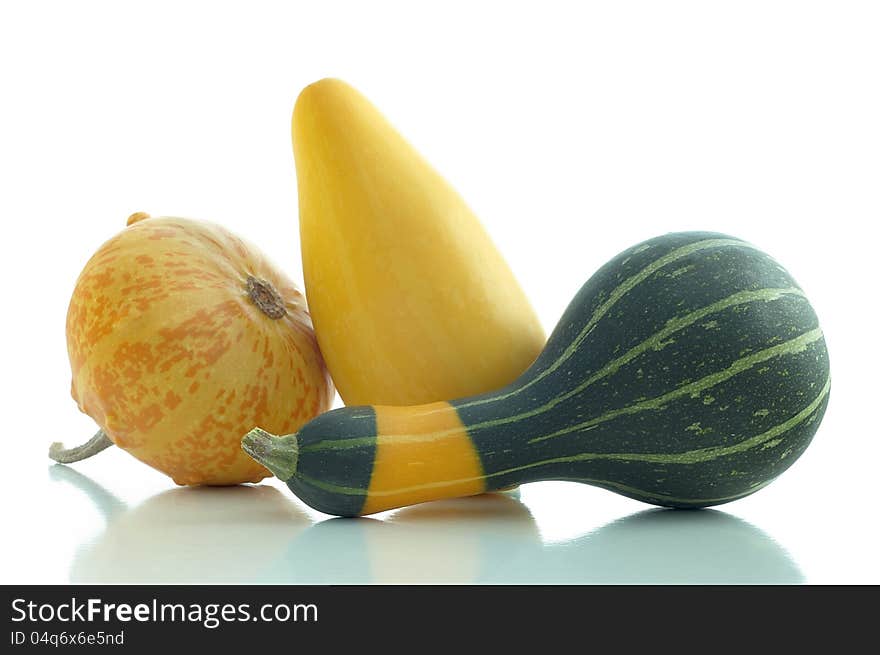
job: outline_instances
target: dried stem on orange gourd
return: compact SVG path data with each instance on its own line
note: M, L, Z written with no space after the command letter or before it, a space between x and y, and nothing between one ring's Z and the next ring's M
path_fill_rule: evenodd
M268 281L256 278L252 276L248 276L246 280L245 291L253 303L268 317L276 320L284 317L287 313L283 299L277 291Z
M51 444L49 451L49 457L58 463L67 464L83 460L96 454L113 445L113 443L103 430L99 430L90 440L78 446L66 450L61 442L55 442Z

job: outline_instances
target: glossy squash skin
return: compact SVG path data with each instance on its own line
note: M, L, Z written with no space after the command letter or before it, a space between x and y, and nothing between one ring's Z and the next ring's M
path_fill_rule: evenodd
M244 439L246 449L276 470L298 496L320 511L342 515L360 515L445 497L475 494L533 481L553 479L585 482L652 504L675 507L702 507L724 503L749 495L771 482L802 454L818 428L828 402L830 385L828 352L816 315L801 289L782 266L750 244L721 234L689 232L665 235L627 249L599 270L581 289L564 314L536 363L511 385L483 395L413 407L356 407L339 409L318 417L293 435L274 440L257 431Z
M258 481L271 473L240 451L240 435L255 424L268 424L283 432L295 429L330 407L334 391L315 340L303 294L255 248L216 224L180 218L149 218L144 214L134 214L127 228L105 243L88 262L77 280L67 315L67 342L72 374L72 394L77 403L119 447L183 485L224 485Z
M410 405L481 393L512 382L534 361L545 343L545 333L513 273L478 220L456 192L358 91L338 80L326 79L306 87L296 102L292 124L299 196L301 246L306 293L320 346L342 399L349 405L372 404Z

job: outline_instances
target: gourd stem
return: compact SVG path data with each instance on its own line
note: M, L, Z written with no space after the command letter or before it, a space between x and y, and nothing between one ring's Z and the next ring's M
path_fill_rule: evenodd
M271 471L279 479L285 482L295 475L298 458L298 443L295 434L283 436L276 436L259 428L255 428L245 435L242 441L242 448L248 455Z
M49 457L58 463L67 464L79 461L90 457L113 445L113 443L103 430L99 430L90 440L78 446L66 450L61 442L55 442L51 444L49 451Z
M283 298L281 296L270 282L250 276L247 277L245 288L246 292L253 303L267 316L272 319L277 320L283 318L287 313Z

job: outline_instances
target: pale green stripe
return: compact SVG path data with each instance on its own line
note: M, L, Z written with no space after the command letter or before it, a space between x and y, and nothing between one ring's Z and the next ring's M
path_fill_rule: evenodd
M553 398L541 406L515 415L478 423L468 426L468 431L472 433L476 430L512 423L538 415L579 394L596 382L614 373L640 355L650 350L660 350L664 346L663 342L673 334L712 314L717 313L736 305L759 301L769 302L788 295L805 296L799 288L768 288L759 290L739 292L683 316L670 319L664 328L632 348L620 357L610 362L583 382L567 392Z
M345 495L354 495L365 496L368 492L364 489L337 485L316 479L297 473L295 477L304 482L329 492Z
M598 307L576 338L572 342L552 364L526 383L517 387L506 393L464 403L458 407L470 407L514 396L535 384L556 370L574 354L602 317L624 296L639 284L664 267L676 261L701 250L728 245L735 245L748 248L755 248L750 243L734 239L708 239L689 244L664 255L622 283L612 291L607 300Z
M770 481L763 482L742 493L728 496L713 498L685 498L647 491L612 481L587 478L575 478L569 477L564 480L587 484L600 485L635 495L671 502L704 504L709 503L717 503L733 500L750 494L767 485ZM463 482L484 479L479 477L457 480L445 481L388 490L368 492L364 489L335 485L323 482L304 476L300 476L302 480L307 482L326 491L347 495L364 496L368 495L373 497L397 495L430 488L439 488L459 484Z
M586 484L599 485L634 495L670 502L698 504L719 503L734 500L750 494L769 484L772 480L761 483L742 493L728 496L713 498L687 498L677 497L665 494L650 492L616 482L589 478L569 478L565 480ZM365 496L369 494L364 489L335 485L304 476L299 476L301 480L326 491L343 495ZM471 480L456 480L383 491L379 492L369 492L370 496L384 496L400 494L431 487L443 487ZM482 478L473 478L474 481Z
M328 450L341 450L368 447L376 444L376 435L363 437L344 439L330 439L314 442L300 448L300 453Z
M632 414L651 409L660 409L670 402L683 396L701 393L763 362L776 357L802 352L812 343L822 338L823 334L821 329L817 327L793 339L734 361L729 367L721 371L711 374L663 395L622 408L612 410L600 416L546 435L531 439L528 443L534 443L588 429L620 416Z
M329 492L343 495L364 496L384 496L397 495L430 488L440 488L471 481L488 479L490 477L501 475L504 471L487 476L445 481L379 491L368 492L364 489L331 484L306 476L297 476L303 481ZM742 493L729 496L713 498L684 498L663 494L650 492L616 482L589 478L580 478L566 477L565 480L588 484L600 485L635 495L671 502L688 503L717 503L733 500L752 493L767 485L770 481L763 482Z
M376 490L368 491L364 489L344 486L335 485L331 483L327 483L307 476L299 475L299 479L310 484L326 491L347 495L368 495L372 497L378 497L389 496L432 488L442 488L466 482L481 481L487 479L483 476L474 476L462 479L448 480L439 481L405 487L381 490L381 491Z
M718 446L676 453L586 453L543 460L493 473L491 476L499 476L550 464L569 463L594 460L636 461L666 464L693 464L748 450L775 438L799 425L818 409L830 390L830 375L819 394L809 405L786 421L760 434L730 446Z

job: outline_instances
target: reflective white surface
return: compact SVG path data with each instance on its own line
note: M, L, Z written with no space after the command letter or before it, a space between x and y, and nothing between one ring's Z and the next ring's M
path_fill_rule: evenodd
M60 563L60 579L75 583L438 583L801 583L805 575L785 548L761 529L727 512L640 509L580 534L553 541L544 536L526 501L528 489L425 504L387 513L380 518L316 518L285 491L272 484L226 488L173 488L130 503L71 466L48 466L49 484L77 516L92 514L89 528L73 541L70 559ZM27 578L20 569L12 577Z
M608 523L591 532L555 543L546 543L530 511L515 492L444 501L402 509L381 520L368 518L313 521L297 504L273 486L264 485L219 489L174 489L158 493L131 507L89 478L60 464L49 469L53 480L76 489L103 519L99 530L77 546L68 571L71 583L151 582L370 583L686 583L728 582L798 583L804 576L784 548L755 526L721 511L643 510Z
M880 532L876 496L880 443L877 416L878 249L880 117L880 3L772 2L505 3L331 2L327 3L189 3L156 0L146 5L112 2L0 3L0 62L0 89L0 215L4 219L0 353L3 428L0 452L0 583L130 582L735 582L880 583ZM420 506L361 520L332 520L300 504L279 482L233 489L177 489L169 479L114 448L68 469L52 466L45 455L49 442L78 443L96 428L73 404L64 332L66 305L86 259L136 211L214 220L257 244L295 280L301 281L295 177L289 129L294 98L301 87L328 74L347 79L370 97L468 201L506 258L549 332L581 284L608 259L632 244L671 230L713 230L744 238L780 260L808 295L826 333L833 377L829 409L812 445L790 471L755 495L707 512L659 512L606 491L565 482L524 485L518 497L490 496Z

